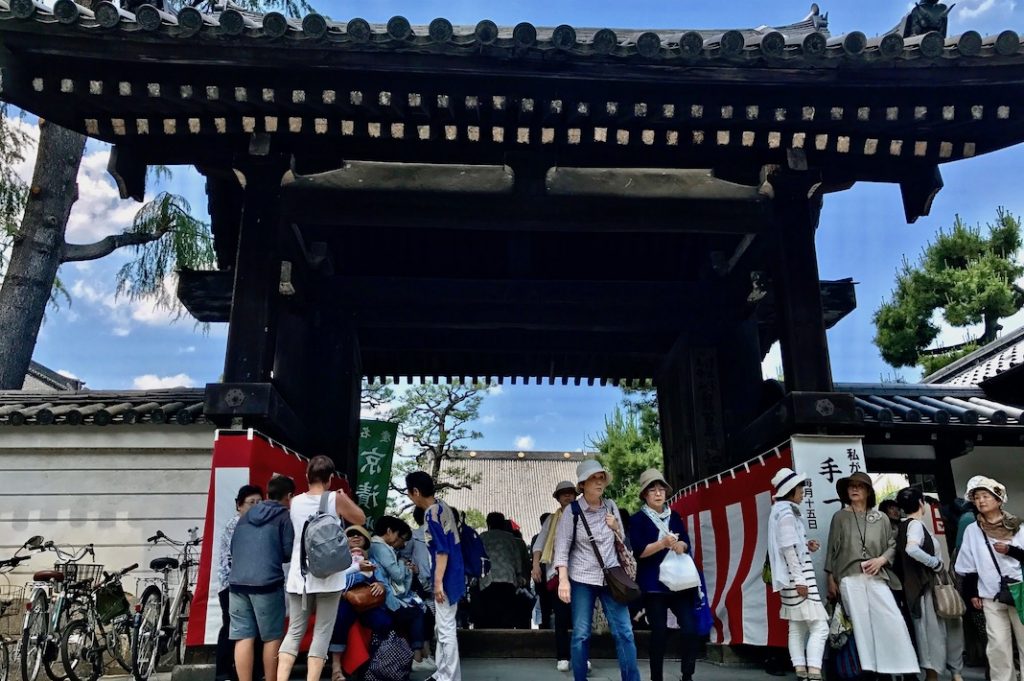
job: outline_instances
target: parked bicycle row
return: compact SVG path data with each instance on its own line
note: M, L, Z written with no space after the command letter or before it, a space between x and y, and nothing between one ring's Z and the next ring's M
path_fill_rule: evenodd
M50 681L95 681L104 674L108 657L138 681L148 681L163 656L170 655L173 665L183 662L198 550L201 540L197 528L191 529L187 539L174 539L159 531L147 540L151 544L172 549L174 555L152 559L149 568L159 577L138 579L134 607L122 584L125 577L140 567L137 563L110 572L97 562L93 544L77 547L59 545L40 536L33 536L9 558L0 560L0 578L29 561L50 562L44 557L53 553L54 567L35 571L29 584L15 587L0 585L0 618L17 616L17 605L25 608L18 638L0 633L0 681L10 681L12 669L19 668L21 681L37 681L42 670Z

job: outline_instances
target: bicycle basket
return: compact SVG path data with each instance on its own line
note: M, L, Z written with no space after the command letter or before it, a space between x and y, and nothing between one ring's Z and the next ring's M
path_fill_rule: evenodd
M13 585L0 584L0 618L20 616L24 613L24 604L26 600L26 591L29 587L22 585L13 586ZM0 627L0 635L6 633L3 627Z
M122 585L118 582L113 582L98 589L96 593L96 610L101 622L108 623L120 616L128 614L130 610L130 605Z
M103 564L60 563L55 565L55 570L64 574L64 587L73 586L82 586L90 588L96 584L102 576Z

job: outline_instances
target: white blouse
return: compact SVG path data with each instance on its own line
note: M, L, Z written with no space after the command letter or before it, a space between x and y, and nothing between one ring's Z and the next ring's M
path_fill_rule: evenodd
M961 548L955 564L955 571L961 575L978 573L978 594L981 598L992 599L997 596L1000 586L1000 575L992 558L993 553L1003 575L1013 580L1022 580L1021 563L1008 555L1000 554L993 549L991 554L986 544L993 546L994 542L988 539L976 522L972 524L965 531ZM1024 525L1008 543L1014 546L1024 548Z

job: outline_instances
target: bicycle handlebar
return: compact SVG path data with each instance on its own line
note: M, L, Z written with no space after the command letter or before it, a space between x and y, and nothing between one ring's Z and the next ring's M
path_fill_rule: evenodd
M161 539L167 538L162 531L158 530L156 535L152 536L147 539L147 543L155 543Z
M5 567L17 567L21 563L30 560L32 556L14 556L8 559L0 560L0 568Z

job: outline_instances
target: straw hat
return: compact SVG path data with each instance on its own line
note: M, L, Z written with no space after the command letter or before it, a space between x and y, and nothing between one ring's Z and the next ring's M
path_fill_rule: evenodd
M661 483L666 489L669 496L672 492L671 488L660 471L654 468L650 468L643 472L640 477L639 482L640 496L642 500L644 495L649 487L656 483Z
M783 499L796 487L806 481L807 475L797 473L788 467L784 467L777 472L773 477L771 481L774 491L774 495L776 499Z
M595 459L589 459L582 462L578 465L576 470L577 482L577 489L588 479L596 474L603 473L607 476L608 483L612 482L612 474L604 468L602 464Z
M965 496L968 500L973 501L974 492L980 489L988 492L1005 504L1008 499L1008 495L1005 486L991 478L983 476L974 476L967 483L967 491Z
M367 541L371 541L372 537L369 531L364 527L360 525L351 525L345 528L346 536L350 536L354 534L360 535L367 539Z
M577 488L575 484L570 481L560 481L557 485L552 495L556 500L562 492L567 491L571 491L575 493Z

